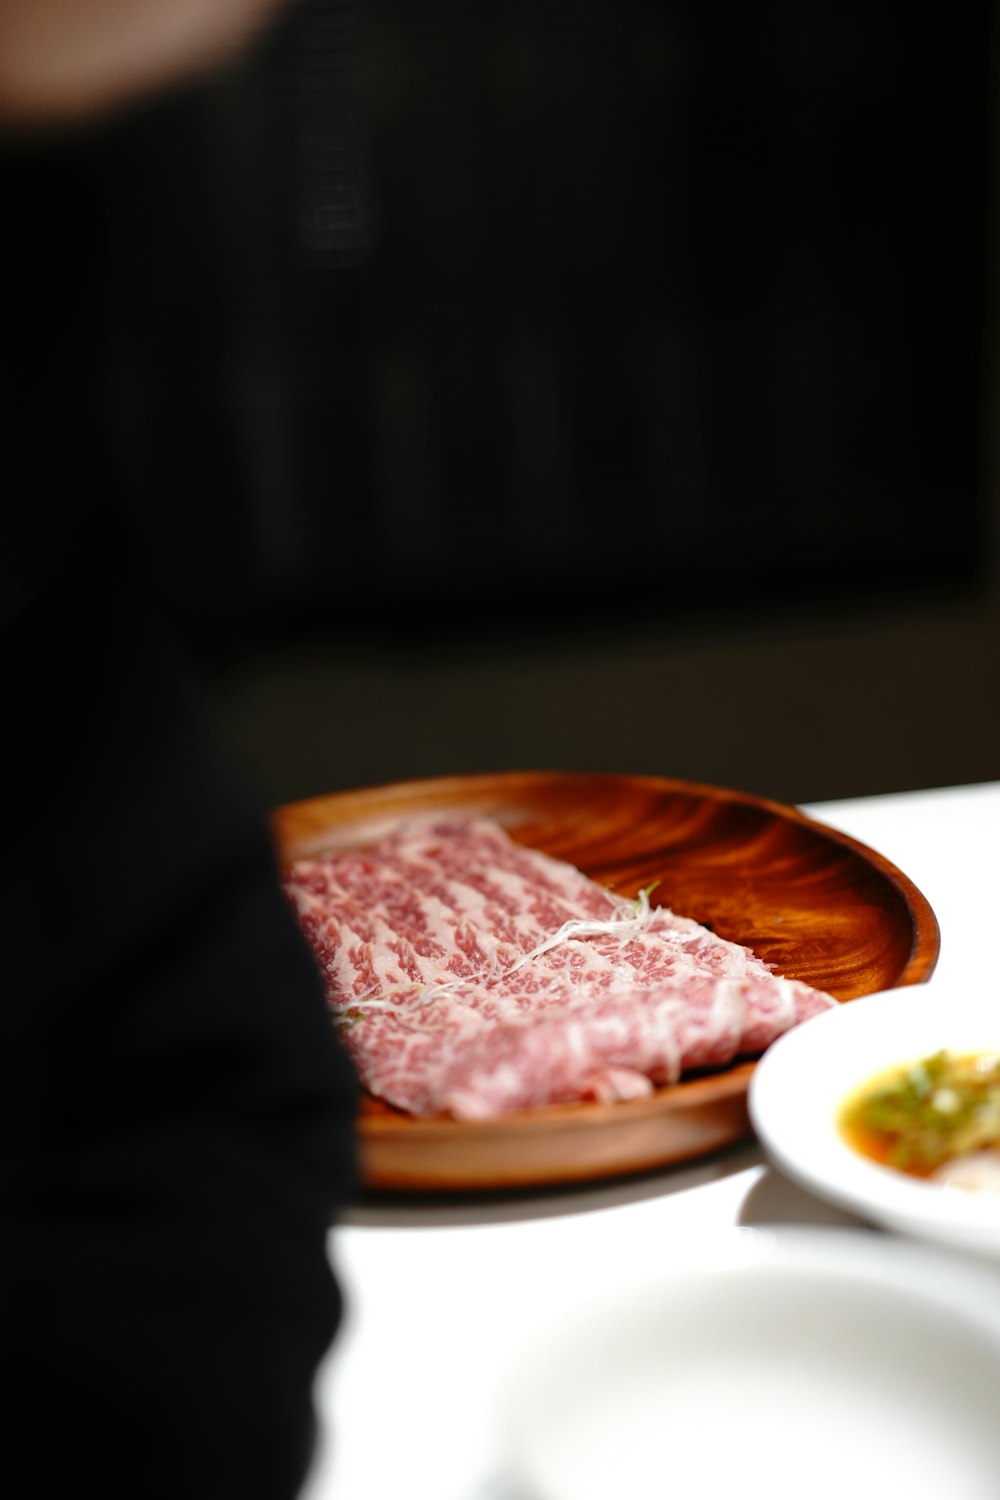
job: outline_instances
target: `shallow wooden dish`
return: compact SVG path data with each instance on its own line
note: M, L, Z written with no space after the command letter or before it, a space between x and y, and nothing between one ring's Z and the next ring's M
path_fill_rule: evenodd
M402 818L433 811L492 816L518 841L571 862L593 878L627 897L658 881L652 899L709 926L722 936L745 944L783 975L804 980L843 1000L928 979L938 958L940 930L929 904L908 878L881 855L790 807L734 791L662 778L542 771L430 779L337 793L281 807L272 816L281 860L372 842ZM686 1079L647 1098L610 1105L583 1103L526 1111L497 1122L465 1123L442 1117L416 1119L366 1097L358 1120L363 1181L368 1188L431 1192L523 1188L607 1177L693 1159L748 1135L747 1090L755 1062L747 1059L717 1073Z

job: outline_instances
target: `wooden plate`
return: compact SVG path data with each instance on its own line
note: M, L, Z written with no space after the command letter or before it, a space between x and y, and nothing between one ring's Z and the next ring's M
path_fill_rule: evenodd
M789 806L706 785L649 777L547 772L516 772L398 783L320 797L278 808L272 818L281 860L373 842L402 818L433 811L492 816L518 841L568 861L625 897L658 881L653 900L706 924L723 937L745 944L783 975L801 979L843 1000L928 979L938 958L939 930L930 905L909 879L879 854ZM429 1192L531 1187L607 1177L693 1159L750 1134L746 1092L755 1063L745 1060L717 1073L691 1078L636 1101L552 1105L487 1123L411 1117L366 1097L359 1120L362 1175L368 1188Z

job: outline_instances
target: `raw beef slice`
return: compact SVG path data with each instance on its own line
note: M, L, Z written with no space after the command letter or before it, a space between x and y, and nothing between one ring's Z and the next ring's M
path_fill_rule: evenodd
M329 1002L367 1090L413 1115L448 1113L460 1119L483 1119L559 1101L639 1097L693 1069L721 1068L740 1055L758 1054L785 1029L837 1002L802 982L780 978L748 950L667 909L617 896L565 862L519 845L490 819L434 817L408 821L369 848L297 861L287 874L286 889L324 975Z

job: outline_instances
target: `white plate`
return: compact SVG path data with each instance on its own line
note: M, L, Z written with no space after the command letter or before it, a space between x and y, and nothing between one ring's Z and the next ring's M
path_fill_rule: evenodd
M597 1299L547 1328L522 1352L507 1375L502 1428L513 1490L534 1500L608 1500L608 1496L767 1496L769 1500L844 1500L848 1496L900 1495L914 1500L996 1500L1000 1458L997 1392L1000 1387L1000 1277L991 1265L864 1229L735 1230L687 1265L674 1261L658 1280Z
M919 988L899 989L865 997L808 1021L773 1044L756 1068L749 1092L750 1119L765 1152L778 1169L821 1197L895 1231L1000 1258L1000 1197L918 1180L870 1161L847 1145L835 1123L841 1104L853 1090L879 1071L916 1060L942 1048L961 1051L1000 1050L1000 1006L988 991L976 996L933 981Z

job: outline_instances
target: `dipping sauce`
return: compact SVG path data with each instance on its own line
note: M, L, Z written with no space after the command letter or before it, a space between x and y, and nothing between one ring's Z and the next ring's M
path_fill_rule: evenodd
M852 1148L872 1160L919 1178L937 1180L973 1190L1000 1192L1000 1052L953 1053L943 1049L921 1059L881 1072L852 1093L843 1105L837 1120L842 1135Z

